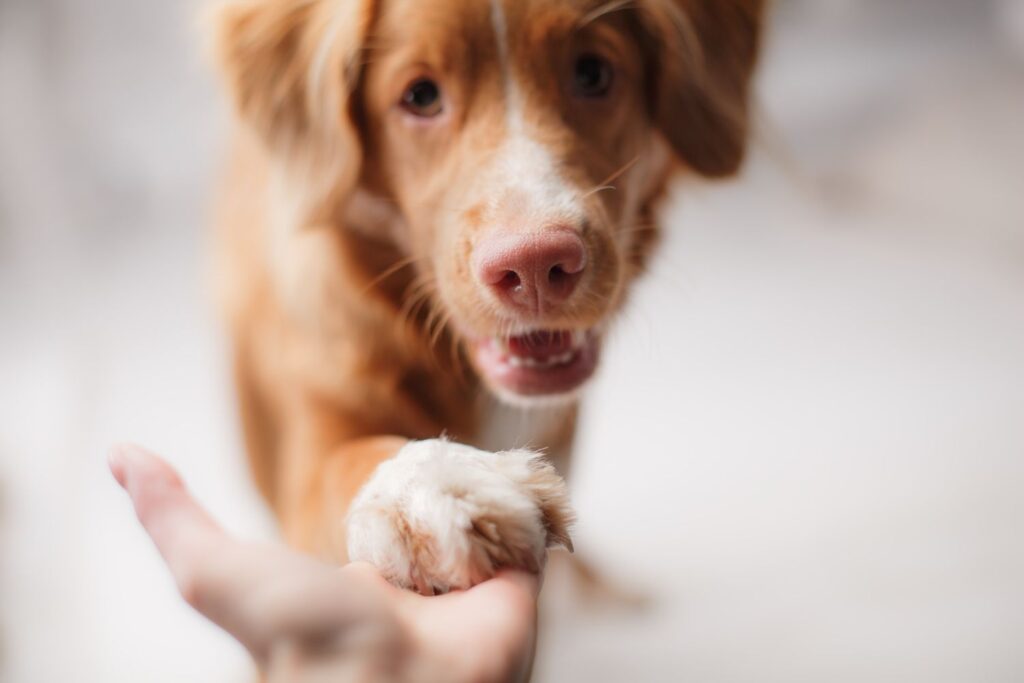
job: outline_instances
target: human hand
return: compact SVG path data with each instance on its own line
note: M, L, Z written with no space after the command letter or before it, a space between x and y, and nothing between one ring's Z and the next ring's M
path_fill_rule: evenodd
M428 598L390 586L371 565L351 564L338 568L275 546L238 541L225 533L188 493L176 472L165 461L134 446L121 446L111 452L110 471L132 499L138 518L165 560L185 600L199 612L234 636L252 655L269 683L310 683L355 680L394 681L519 681L528 679L535 650L538 576L508 570L468 591Z

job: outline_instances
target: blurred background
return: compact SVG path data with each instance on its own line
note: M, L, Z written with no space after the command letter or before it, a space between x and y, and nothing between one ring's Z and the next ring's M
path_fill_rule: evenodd
M1024 37L1024 3L1017 0L785 0L778 2L762 70L758 142L746 174L732 185L681 187L665 210L667 246L617 330L586 409L573 486L580 519L576 546L617 579L649 596L645 610L596 605L574 598L557 575L549 577L537 681L840 682L844 681L1011 682L1024 680ZM252 681L245 653L185 606L105 469L105 449L116 440L134 439L168 455L215 514L240 535L271 538L274 529L249 485L241 454L221 337L204 280L207 212L227 118L203 59L192 4L106 0L0 0L0 679L6 683Z

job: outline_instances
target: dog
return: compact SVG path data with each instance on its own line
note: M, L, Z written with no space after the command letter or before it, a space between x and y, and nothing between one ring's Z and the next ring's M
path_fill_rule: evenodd
M396 585L430 594L473 586L504 566L539 569L550 546L570 546L571 511L562 475L568 468L580 392L598 366L602 337L658 243L657 207L673 174L725 178L740 168L749 135L749 92L763 26L764 0L233 0L214 14L215 57L238 118L217 211L218 283L233 350L235 380L253 476L292 545L333 561L368 560Z

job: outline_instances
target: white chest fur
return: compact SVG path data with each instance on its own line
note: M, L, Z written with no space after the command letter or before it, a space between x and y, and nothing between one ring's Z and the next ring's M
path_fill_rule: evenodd
M558 448L556 443L565 432L567 423L575 418L575 404L569 400L530 406L509 405L491 397L483 398L481 427L475 442L478 447L490 451L502 451L519 448L544 450L558 469L564 474L568 453Z

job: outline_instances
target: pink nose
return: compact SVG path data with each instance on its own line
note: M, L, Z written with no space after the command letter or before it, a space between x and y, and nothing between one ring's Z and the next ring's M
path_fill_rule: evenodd
M566 301L575 289L587 264L587 255L584 243L573 231L556 229L547 232L519 235L495 235L487 238L475 247L473 259L474 271L481 282L505 303L534 312L540 312L549 307Z

